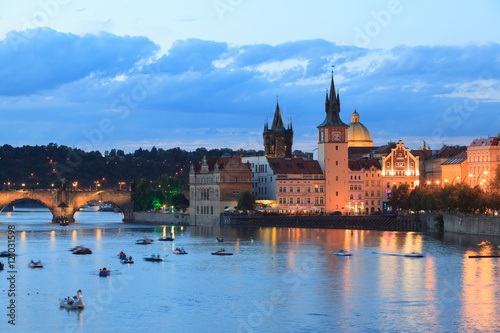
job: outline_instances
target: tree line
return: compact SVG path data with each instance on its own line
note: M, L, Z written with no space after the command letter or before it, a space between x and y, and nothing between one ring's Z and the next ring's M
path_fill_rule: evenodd
M425 185L417 186L412 192L407 184L403 184L397 187L393 187L391 196L388 202L392 207L398 210L419 212L424 211L433 212L454 211L466 214L480 213L483 214L489 211L500 211L500 165L495 171L495 177L488 183L484 186L478 186L472 187L463 182L442 187L434 187Z

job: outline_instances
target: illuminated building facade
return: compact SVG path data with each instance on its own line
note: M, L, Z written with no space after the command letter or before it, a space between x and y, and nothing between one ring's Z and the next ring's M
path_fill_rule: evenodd
M452 185L466 181L468 182L468 178L469 170L468 165L467 152L465 151L454 156L441 164L442 176L442 185Z
M400 139L395 148L392 149L391 153L384 157L382 157L381 168L382 166L382 180L385 184L386 192L390 192L393 186L398 186L404 184L408 184L411 190L420 184L419 177L419 157L412 154L409 149L404 146L403 142Z
M349 126L340 120L340 104L339 93L335 94L334 80L332 75L330 91L330 95L327 93L325 105L326 116L324 120L318 127L318 161L325 176L325 188L326 194L325 211L328 213L339 211L343 214L347 213L349 191L348 158L348 142L347 131Z
M494 177L494 173L498 165L500 165L500 137L493 137L495 138L479 139L474 140L467 149L468 169L469 174L468 177L468 184L473 187L477 185L483 186L487 186L491 177Z

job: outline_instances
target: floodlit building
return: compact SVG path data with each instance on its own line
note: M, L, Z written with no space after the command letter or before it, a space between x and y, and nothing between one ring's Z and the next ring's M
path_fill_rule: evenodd
M467 149L468 169L469 174L468 177L468 182L470 186L474 186L478 185L482 186L486 186L490 180L490 177L495 177L494 173L498 165L500 165L500 137L493 137L495 138L479 139L475 139Z

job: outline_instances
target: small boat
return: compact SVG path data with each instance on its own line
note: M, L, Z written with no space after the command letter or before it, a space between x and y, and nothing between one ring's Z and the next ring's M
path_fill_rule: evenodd
M160 262L164 261L164 259L160 257L159 253L158 255L154 256L156 255L151 255L151 257L145 257L144 260L147 261L156 262Z
M79 247L79 248L73 251L72 253L76 255L81 255L92 254L92 251L88 248L83 247Z
M340 256L349 256L353 255L349 252L343 249L340 249L339 251L335 253L335 255Z
M184 248L176 248L173 252L173 254L179 255L183 254L187 254L189 253L185 251Z
M416 258L425 257L423 254L414 252L410 252L412 253L408 253L404 254L404 257L412 257Z
M7 251L3 251L1 252L0 253L0 257L6 257L13 256L16 254L12 253L11 253Z
M105 269L104 270L100 270L99 272L99 276L101 277L105 277L109 276L111 272L109 270Z
M76 250L82 249L86 248L83 246L76 246L68 250L72 252Z
M218 242L224 242L224 238L217 237L216 240Z
M469 258L499 258L500 256L500 255L470 255Z
M219 256L233 255L233 253L227 252L226 252L224 248L223 248L219 250L210 254L215 255L221 255Z
M161 241L174 241L174 238L167 236L161 236L163 237L159 237L158 240Z
M40 260L36 262L35 263L32 259L30 263L28 266L31 268L43 268L43 266Z
M147 245L152 243L155 241L152 239L150 239L146 237L143 237L143 238L136 241L136 244L143 245Z
M122 251L119 255L118 254L119 259L124 260L128 259L127 258L126 254Z
M83 309L85 305L82 299L81 289L77 291L77 295L72 298L69 297L64 299L59 299L60 305L60 307L63 307L69 309Z
M131 257L128 259L126 259L122 260L122 263L125 264L133 264L134 262L131 258Z

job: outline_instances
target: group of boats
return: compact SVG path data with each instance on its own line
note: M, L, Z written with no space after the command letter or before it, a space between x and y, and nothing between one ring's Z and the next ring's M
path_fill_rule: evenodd
M394 255L397 256L410 257L414 258L418 258L425 257L425 255L421 253L413 252L409 253L408 253L401 255ZM337 256L352 256L352 255L349 251L342 249L341 248L338 252L334 253Z
M147 237L144 237L136 241L136 244L141 245L146 245L151 244L155 241L154 240ZM158 238L158 241L169 241L171 242L175 240L173 237L169 236L163 236Z

